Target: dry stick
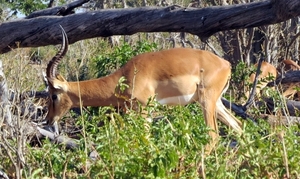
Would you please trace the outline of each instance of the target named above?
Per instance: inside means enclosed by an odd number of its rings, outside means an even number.
[[[21,168],[22,170],[21,166],[25,166],[27,164],[23,161],[25,160],[20,160],[20,157],[19,148],[12,148],[14,147],[10,145],[9,141],[4,137],[2,137],[2,141],[6,142],[5,143],[5,145],[3,145],[3,146],[6,151],[6,152],[8,155],[15,168],[15,174],[17,179],[21,178]],[[14,159],[14,158],[10,151],[11,151],[17,154],[16,159]]]
[[[215,47],[214,49],[214,47],[207,39],[205,42],[211,49],[214,53],[220,57],[222,56],[221,54],[218,50],[217,51]]]
[[[286,174],[287,176],[285,177],[290,178],[288,163],[287,153],[285,145],[284,135],[283,131],[282,133],[281,131],[279,135],[282,142],[283,150],[283,157],[284,163],[286,170],[287,173]]]
[[[66,175],[68,168],[69,159],[68,157],[64,163],[63,175],[62,178],[65,179],[67,178]]]
[[[23,137],[22,137],[24,133],[22,132],[24,131],[22,127],[21,118],[22,117],[17,117],[15,126],[17,134],[16,137],[16,148],[17,146],[16,152],[16,156],[17,154],[15,169],[16,177],[17,179],[21,178],[22,174],[22,163],[25,163],[24,158],[22,154],[22,150],[23,146],[22,145],[23,141]],[[22,67],[22,62],[20,65],[20,69],[24,69]],[[21,84],[20,82],[17,83]],[[18,116],[20,115],[19,113]]]
[[[289,110],[287,104],[287,102],[285,100],[283,95],[279,95],[280,97],[280,102],[282,102],[284,107],[283,109],[282,107],[282,110],[287,119],[288,124],[289,126],[291,122]],[[278,86],[275,86],[277,90],[278,91],[279,91]]]
[[[291,41],[288,45],[288,46],[285,53],[285,59],[289,58],[288,57],[288,53],[292,44],[293,44],[300,35],[300,32],[298,32]]]
[[[13,155],[12,156],[11,151],[15,152],[15,149],[11,147],[8,141],[6,141],[6,138],[1,135],[1,141],[5,141],[4,142],[0,143],[0,148],[2,145],[2,147],[8,156],[10,160],[13,164],[16,169],[16,163],[15,163]],[[5,175],[7,174],[3,172]],[[0,173],[2,173],[1,171]]]
[[[3,71],[2,61],[0,58],[0,119],[0,127],[2,127],[3,123],[4,123],[9,126],[8,129],[11,136],[13,136],[14,131],[13,128],[13,124],[12,115],[10,109],[10,105],[8,88],[6,79],[5,75]]]
[[[201,174],[203,178],[204,179],[206,179],[205,168],[205,162],[204,164],[205,156],[205,152],[203,147],[201,151],[201,157],[202,155],[201,160],[201,164],[200,162],[201,166],[198,166],[198,170],[201,169]]]
[[[182,40],[180,40],[184,48],[185,47],[187,46],[185,45],[186,43],[190,45],[192,47],[190,48],[195,48],[195,46],[190,40],[186,40],[186,33],[184,32],[180,32],[180,39]]]
[[[263,58],[259,58],[261,59],[259,60],[256,72],[255,77],[254,83],[253,83],[251,92],[247,102],[246,103],[243,107],[245,110],[246,111],[249,107],[252,103],[253,105],[255,94],[256,88],[258,80],[259,74],[260,76],[261,71],[260,71],[263,60]]]
[[[0,169],[0,178],[5,179],[9,179],[9,178],[5,172]]]
[[[87,153],[87,142],[86,135],[85,126],[85,122],[82,115],[81,116],[82,122],[82,126],[83,130],[82,131],[85,145],[84,150],[85,155],[88,156]],[[81,95],[80,86],[79,84],[78,73],[76,73],[78,87],[79,99],[80,109],[80,113],[83,114],[82,108],[83,110]],[[87,169],[87,163],[85,160],[85,169]]]
[[[250,55],[252,48],[254,34],[254,30],[255,29],[251,28],[249,30],[249,36],[247,37],[248,39],[248,44],[247,44],[245,49],[248,49],[246,53],[245,53],[246,55],[245,56],[248,63],[250,60]]]

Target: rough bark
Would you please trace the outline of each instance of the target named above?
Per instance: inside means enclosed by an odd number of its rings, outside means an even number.
[[[286,100],[286,109],[287,115],[285,116],[281,116],[270,114],[265,114],[260,116],[260,118],[264,119],[268,119],[269,124],[293,124],[297,123],[300,124],[300,119],[298,116],[300,109],[300,101]],[[223,103],[226,107],[227,108],[231,110],[238,116],[246,120],[250,120],[256,123],[257,119],[256,119],[250,116],[252,115],[247,114],[246,110],[247,110],[244,106],[240,105],[230,102],[224,98],[221,99]],[[267,104],[268,110],[266,111],[274,111],[275,107],[274,103],[272,99],[264,99],[264,101],[255,102],[258,106]],[[263,117],[263,116],[267,116],[268,117]],[[283,119],[281,120],[278,119]]]
[[[300,70],[296,70],[298,71],[289,71],[286,73],[277,77],[275,81],[274,82],[270,82],[266,85],[270,87],[271,87],[275,85],[282,84],[287,84],[296,83],[300,82]]]
[[[113,35],[130,35],[139,32],[187,32],[198,36],[204,41],[213,34],[219,31],[252,27],[278,23],[300,15],[300,0],[268,0],[259,2],[226,6],[218,6],[203,8],[186,8],[178,6],[160,7],[148,7],[120,9],[102,10],[64,16],[44,16],[28,19],[17,20],[0,24],[0,37],[1,41],[0,48],[0,53],[4,53],[9,51],[13,48],[22,47],[34,47],[59,44],[61,43],[61,34],[59,24],[63,26],[68,35],[70,43],[85,39],[97,37],[107,37]]]
[[[285,102],[286,110],[285,108],[286,112],[286,115],[285,115],[287,118],[293,116],[297,116],[299,119],[298,115],[299,116],[300,107],[300,103],[299,101],[289,100],[286,99]],[[274,110],[276,107],[274,103],[273,99],[264,99],[264,103],[268,104],[267,105],[268,111],[274,111]],[[259,102],[258,104],[260,105]],[[264,105],[263,103],[262,105]]]

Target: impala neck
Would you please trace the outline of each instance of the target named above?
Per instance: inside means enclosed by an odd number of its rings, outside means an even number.
[[[67,92],[71,99],[72,103],[72,107],[80,107],[80,99],[82,103],[82,106],[108,106],[110,105],[115,106],[119,106],[123,101],[120,99],[116,97],[115,92],[116,87],[121,76],[115,73],[114,74],[104,77],[96,79],[83,81],[73,82],[69,82],[69,88],[68,92]]]

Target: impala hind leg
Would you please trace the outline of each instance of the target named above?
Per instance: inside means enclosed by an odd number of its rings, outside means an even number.
[[[216,105],[217,99],[216,100],[213,96],[208,94],[212,92],[209,92],[205,89],[198,89],[199,93],[198,95],[200,104],[202,108],[204,115],[204,119],[206,124],[210,129],[209,134],[211,138],[211,141],[206,145],[205,149],[205,153],[208,154],[210,153],[215,146],[217,144],[219,135],[218,134],[218,128],[216,118],[216,112],[215,114],[216,109]]]

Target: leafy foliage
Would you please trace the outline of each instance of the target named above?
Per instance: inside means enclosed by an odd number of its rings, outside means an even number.
[[[157,45],[154,43],[150,43],[146,41],[138,41],[136,45],[132,46],[131,47],[128,43],[124,43],[121,47],[115,47],[115,48],[112,53],[108,54],[100,55],[96,56],[93,60],[95,64],[95,68],[97,69],[97,77],[105,76],[112,73],[112,72],[126,64],[128,60],[134,56],[135,56],[142,53],[147,52],[153,51],[157,49]]]
[[[47,4],[48,0],[5,0],[5,1],[8,5],[13,12],[14,10],[14,14],[17,14],[18,12],[18,11],[22,13],[27,16],[28,15],[33,12],[37,10],[39,10],[47,8]]]
[[[97,116],[89,117],[88,113],[82,116],[84,120],[78,120],[77,125],[86,127],[82,130],[86,134],[81,136],[80,149],[73,151],[65,151],[64,147],[46,142],[42,148],[30,148],[30,160],[37,176],[46,176],[59,177],[64,173],[66,177],[85,178],[198,178],[204,175],[208,178],[266,178],[270,177],[283,178],[288,170],[293,178],[299,177],[298,154],[300,150],[299,137],[294,133],[300,130],[296,126],[288,128],[284,127],[272,128],[266,121],[260,121],[259,125],[245,122],[245,132],[242,136],[238,137],[228,129],[227,137],[222,137],[214,153],[204,158],[203,148],[209,139],[208,129],[205,124],[198,104],[191,104],[185,107],[180,106],[168,107],[150,102],[147,107],[149,111],[158,111],[157,115],[164,116],[153,123],[147,123],[139,113],[132,111],[125,115],[114,112],[107,116],[106,110],[115,111],[109,107],[100,108]],[[94,161],[86,157],[93,148],[99,153],[99,157]],[[100,119],[105,122],[101,128],[97,125]],[[206,169],[203,175],[199,170],[200,165]],[[286,159],[288,166],[284,165]],[[88,164],[89,170],[85,169]]]
[[[235,91],[237,91],[236,96],[235,96],[237,100],[241,100],[241,99],[245,98],[245,91],[251,89],[249,82],[250,75],[256,72],[254,67],[252,66],[249,68],[247,64],[244,62],[240,61],[235,67],[232,71],[232,79],[231,77],[232,86],[231,88]]]
[[[108,176],[115,178],[179,178],[182,176],[197,176],[197,166],[201,160],[203,146],[207,143],[209,139],[206,126],[202,117],[202,113],[197,104],[192,104],[185,107],[177,107],[169,108],[155,104],[147,106],[148,110],[158,110],[152,108],[161,108],[159,114],[164,116],[159,120],[151,124],[146,121],[140,114],[134,111],[122,116],[116,112],[113,112],[107,117],[106,112],[109,108],[112,112],[113,108],[105,107],[99,109],[99,115],[89,118],[87,114],[83,114],[84,120],[79,120],[77,125],[81,126],[85,126],[84,131],[86,135],[82,135],[80,142],[80,149],[75,151],[58,152],[64,149],[58,145],[53,145],[48,142],[44,143],[42,148],[32,148],[30,158],[32,168],[43,168],[43,171],[39,170],[39,176],[52,176],[57,177],[62,175],[64,170],[68,176],[77,173],[77,177],[105,178]],[[88,159],[84,153],[85,148],[90,146],[91,143],[99,154],[99,158],[95,161]],[[80,172],[86,163],[91,163],[89,171]],[[100,119],[105,119],[103,127],[97,127]],[[88,144],[84,143],[88,140]]]

